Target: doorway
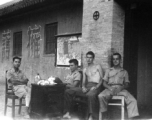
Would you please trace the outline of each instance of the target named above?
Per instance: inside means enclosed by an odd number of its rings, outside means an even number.
[[[132,9],[130,8],[126,9],[125,29],[124,51],[124,68],[128,71],[130,80],[131,82],[129,90],[137,99],[139,104],[142,105],[147,106],[152,105],[152,97],[151,93],[152,89],[152,5],[148,3],[141,3],[143,4],[139,5]]]

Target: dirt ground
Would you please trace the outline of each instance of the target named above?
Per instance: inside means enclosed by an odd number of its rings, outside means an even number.
[[[5,91],[5,84],[2,82],[0,82],[0,119],[3,120],[12,120],[11,115],[12,111],[11,113],[11,108],[8,108],[7,111],[6,118],[4,115],[4,103],[5,93],[4,95]],[[146,120],[152,120],[152,107],[150,107],[146,109],[145,108],[139,109],[140,117],[137,119]],[[18,106],[15,110],[15,120],[25,120],[22,116],[18,114]],[[50,118],[48,119],[44,119],[47,120],[55,120]],[[73,118],[73,120],[77,120],[79,119]],[[11,103],[11,101],[7,101],[10,103]],[[16,102],[17,104],[18,99]],[[117,115],[116,113],[115,115]],[[31,118],[30,120],[32,120]]]
[[[4,115],[4,107],[5,103],[4,105],[5,101],[5,85],[2,81],[0,84],[0,99],[1,97],[0,102],[0,119],[5,119],[3,120],[7,119],[5,120],[11,120],[12,119],[11,115],[12,111],[11,113],[11,108],[8,107],[7,109],[7,113],[5,118]],[[16,120],[22,120],[21,116],[19,115],[18,114],[18,108],[14,109],[17,110],[15,112]],[[11,104],[11,102],[9,99],[8,103]],[[17,103],[18,99],[17,101],[16,99],[16,105]]]

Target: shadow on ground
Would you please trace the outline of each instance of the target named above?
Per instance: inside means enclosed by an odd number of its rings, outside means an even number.
[[[3,120],[12,120],[11,116],[12,110],[11,112],[11,108],[8,108],[7,110],[7,114],[6,116],[8,117],[4,117],[4,108],[5,92],[5,86],[4,82],[0,82],[0,99],[1,97],[0,102],[0,119]],[[141,107],[139,105],[139,111],[140,115],[139,119],[143,120],[147,120],[151,119],[152,120],[152,106],[147,107],[149,108]],[[121,109],[118,107],[111,107],[113,108],[109,108],[107,120],[109,119],[113,120],[113,119],[117,120],[121,118],[120,117]],[[19,115],[18,114],[18,108],[16,108],[15,115],[15,117],[16,115],[15,120],[26,120],[28,119],[24,119],[23,116]],[[68,120],[66,119],[62,119],[61,117],[59,118],[55,117],[57,118],[47,118],[41,119],[43,118],[39,119],[38,118],[36,119],[29,119],[32,120]],[[69,120],[80,120],[75,116],[74,115],[72,119]],[[125,119],[127,119],[127,112],[125,112]],[[10,101],[9,101],[10,103],[12,102]]]

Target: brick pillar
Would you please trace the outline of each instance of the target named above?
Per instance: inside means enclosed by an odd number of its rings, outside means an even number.
[[[124,45],[124,25],[125,15],[125,11],[122,7],[121,5],[120,5],[116,2],[114,2],[113,5],[113,18],[112,22],[113,20],[112,25],[112,43],[111,48],[112,52],[111,50],[112,54],[114,52],[119,52],[122,56],[123,59]]]
[[[83,58],[85,57],[86,52],[90,50],[94,52],[95,52],[96,57],[95,62],[102,64],[103,67],[105,68],[109,67],[110,60],[109,56],[111,55],[111,51],[121,51],[122,54],[123,52],[123,46],[124,26],[124,13],[120,6],[115,2],[112,0],[84,0],[83,9],[83,16],[82,35],[82,46]],[[94,20],[93,18],[93,14],[95,11],[99,11],[100,15],[99,19],[98,20]],[[85,59],[83,59],[83,65],[85,66]]]

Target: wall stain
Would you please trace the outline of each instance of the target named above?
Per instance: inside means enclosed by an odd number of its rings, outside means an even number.
[[[9,60],[10,50],[10,44],[11,34],[11,30],[6,30],[8,31],[4,31],[2,34],[2,62],[5,60]]]
[[[40,56],[40,41],[42,40],[41,37],[41,26],[39,25],[40,26],[35,25],[35,26],[33,29],[30,25],[28,28],[27,32],[29,39],[28,37],[28,42],[27,46],[28,50],[28,57],[39,58]]]

